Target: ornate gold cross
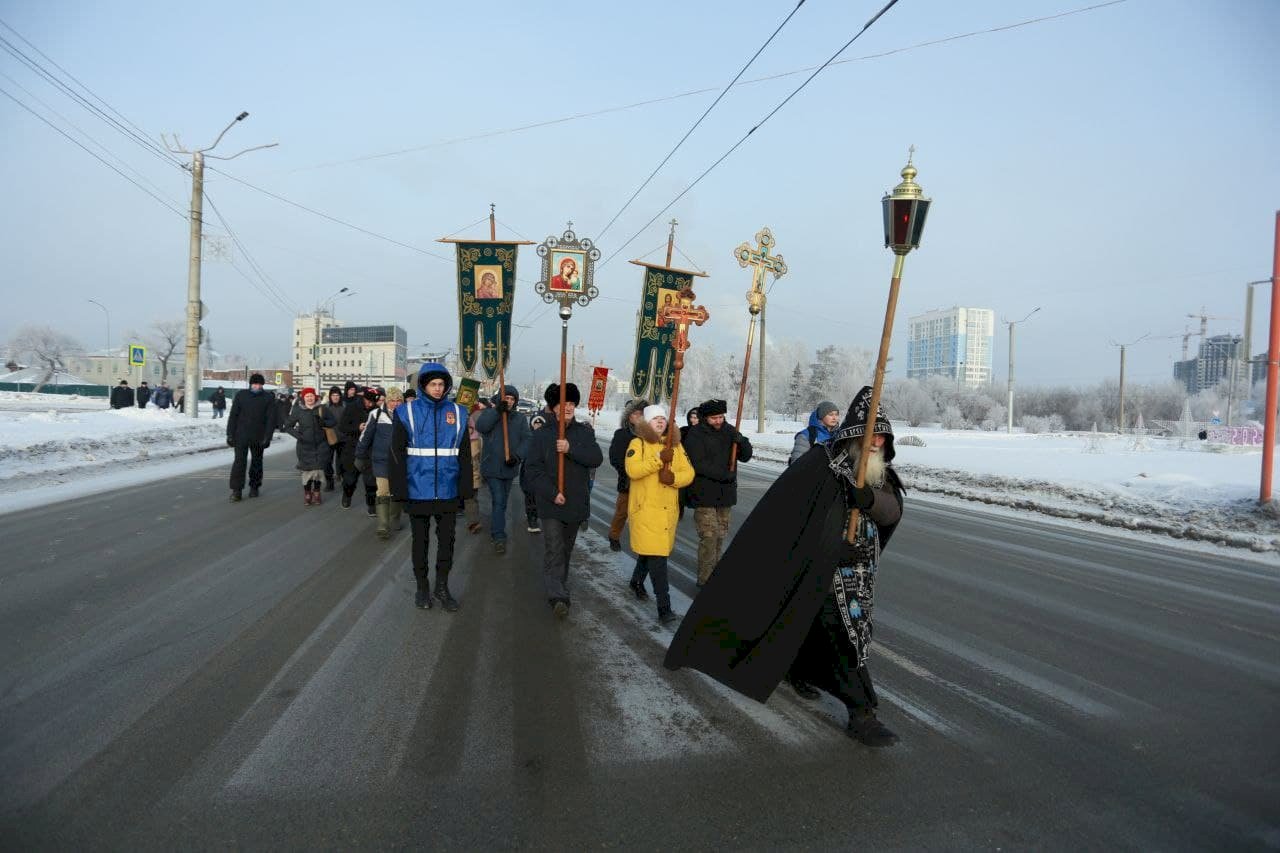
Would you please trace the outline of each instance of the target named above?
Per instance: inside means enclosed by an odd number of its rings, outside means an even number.
[[[768,273],[773,273],[776,279],[786,274],[788,270],[782,254],[772,255],[770,250],[776,245],[771,230],[765,226],[755,236],[758,245],[754,248],[745,242],[734,251],[741,267],[754,267],[752,287],[747,296],[751,315],[758,315],[764,306],[764,282]]]
[[[662,306],[658,313],[659,322],[672,325],[676,328],[672,340],[672,346],[676,353],[674,366],[677,371],[682,370],[684,365],[684,354],[689,348],[688,332],[691,324],[701,326],[710,318],[709,312],[702,306],[692,305],[696,295],[690,287],[685,287],[679,293],[680,305]]]

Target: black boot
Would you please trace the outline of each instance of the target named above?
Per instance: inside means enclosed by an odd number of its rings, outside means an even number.
[[[846,731],[849,736],[869,747],[877,748],[890,746],[898,742],[898,737],[879,720],[871,707],[861,709],[849,709],[849,720]]]
[[[786,681],[801,698],[808,700],[815,700],[820,698],[821,693],[811,685],[800,679],[789,676],[787,676]]]
[[[644,582],[641,580],[639,581],[633,580],[629,582],[629,586],[638,600],[648,600],[649,596],[644,586]]]
[[[416,592],[415,599],[415,606],[421,609],[432,609],[433,605],[432,598],[428,590],[424,587],[419,586]]]
[[[323,491],[328,491],[330,492],[335,491],[335,482],[333,476],[326,476],[326,484]]]
[[[240,502],[242,499],[242,490],[232,490],[230,496],[230,502]]]
[[[369,517],[377,517],[376,504],[376,492],[372,492],[366,491],[365,495],[366,499],[367,513]]]
[[[447,573],[437,571],[437,579],[435,587],[434,597],[441,603],[446,612],[456,612],[460,606],[459,602],[453,598],[449,590],[447,582]]]
[[[249,491],[249,498],[255,498],[259,497],[260,491],[258,486],[251,485]]]
[[[354,486],[349,487],[344,484],[342,491],[341,506],[344,508],[350,508],[354,491]]]

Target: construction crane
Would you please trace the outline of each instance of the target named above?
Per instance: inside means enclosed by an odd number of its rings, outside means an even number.
[[[1202,345],[1207,338],[1207,324],[1209,319],[1228,321],[1234,321],[1238,318],[1205,314],[1205,308],[1203,305],[1199,314],[1186,314],[1187,318],[1200,320],[1200,325],[1199,336]],[[1188,348],[1187,343],[1192,333],[1188,331],[1183,340],[1183,360],[1188,359]]]

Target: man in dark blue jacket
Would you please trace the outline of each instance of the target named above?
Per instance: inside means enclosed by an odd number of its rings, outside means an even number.
[[[506,519],[508,500],[512,484],[519,473],[521,460],[527,455],[531,432],[528,419],[514,409],[519,400],[519,391],[514,385],[505,385],[501,398],[493,400],[495,407],[483,409],[476,417],[475,428],[483,440],[481,472],[490,493],[492,508],[490,529],[495,552],[503,555],[506,550]],[[505,436],[503,425],[504,419],[506,423]]]
[[[448,577],[452,567],[458,509],[463,500],[474,497],[471,454],[466,409],[447,399],[446,395],[452,386],[452,377],[442,364],[428,362],[421,366],[418,376],[419,396],[395,410],[391,454],[388,466],[393,500],[404,502],[411,522],[413,567],[417,584],[416,607],[427,609],[432,608],[432,596],[429,590],[427,562],[431,519],[436,519],[437,547],[435,597],[449,613],[460,607],[448,588]]]

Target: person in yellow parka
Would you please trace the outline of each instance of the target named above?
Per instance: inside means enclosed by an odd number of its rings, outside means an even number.
[[[672,449],[664,445],[669,422],[665,409],[658,405],[649,405],[643,411],[643,419],[636,427],[637,437],[630,441],[625,458],[625,470],[631,482],[628,503],[628,519],[631,549],[637,554],[637,562],[629,585],[639,600],[648,599],[644,586],[645,575],[650,576],[661,624],[677,622],[683,617],[672,611],[670,604],[667,561],[675,542],[679,508],[679,490],[693,482],[694,471],[676,431]],[[663,468],[665,462],[670,464],[669,470]]]

